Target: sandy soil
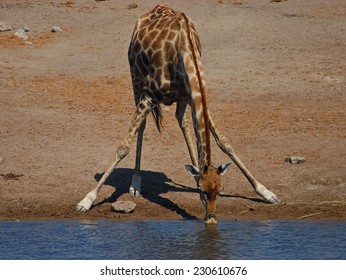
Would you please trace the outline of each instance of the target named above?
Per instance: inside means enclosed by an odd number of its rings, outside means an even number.
[[[127,49],[135,20],[157,3],[150,1],[138,1],[136,9],[131,1],[70,1],[58,0],[36,1],[4,1],[0,0],[0,19],[17,29],[27,25],[30,44],[12,35],[15,30],[0,33],[0,179],[1,193],[0,220],[57,219],[110,219],[114,220],[203,218],[204,211],[195,188],[194,179],[184,170],[184,164],[189,163],[189,157],[181,133],[175,120],[173,107],[164,108],[164,127],[162,133],[157,132],[151,116],[148,120],[143,149],[143,197],[133,198],[127,192],[133,172],[135,149],[122,162],[101,191],[96,206],[86,213],[75,212],[74,207],[94,185],[113,159],[115,150],[127,131],[134,108],[127,56]],[[217,124],[232,143],[235,150],[257,179],[283,199],[281,205],[267,205],[258,198],[242,174],[234,167],[223,177],[225,192],[218,200],[218,217],[226,219],[285,219],[346,220],[346,119],[345,115],[346,95],[345,89],[346,57],[346,2],[342,0],[295,0],[281,1],[259,0],[181,1],[165,1],[175,9],[185,11],[193,20],[203,43],[202,57],[207,77],[209,107]],[[112,213],[110,203],[117,200],[132,200],[138,205],[132,214]],[[213,144],[212,158],[215,165],[224,164],[230,160]],[[307,160],[301,164],[284,163],[285,157],[292,155],[304,156]],[[64,31],[52,34],[50,28],[55,25],[60,26]]]

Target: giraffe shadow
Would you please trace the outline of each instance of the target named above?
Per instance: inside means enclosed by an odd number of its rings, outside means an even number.
[[[184,209],[169,199],[161,196],[163,194],[169,192],[192,193],[198,194],[197,189],[178,184],[174,182],[163,173],[151,171],[141,171],[142,183],[142,187],[141,196],[151,202],[155,203],[172,211],[175,212],[183,218],[191,220],[198,219],[196,216],[190,214]],[[111,196],[94,205],[93,207],[107,203],[113,203],[120,197],[128,192],[134,170],[126,168],[116,168],[113,172],[106,180],[105,184],[114,187],[115,189]],[[97,182],[101,179],[103,173],[97,173],[94,177]]]
[[[265,203],[265,201],[263,199],[259,198],[254,198],[241,195],[235,194],[219,194],[220,197],[224,197],[237,198],[248,200],[253,201],[251,202],[261,203]]]

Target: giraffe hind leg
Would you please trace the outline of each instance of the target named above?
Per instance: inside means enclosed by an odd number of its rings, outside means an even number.
[[[94,201],[96,200],[98,193],[107,179],[116,167],[121,160],[126,157],[130,150],[131,145],[135,136],[149,113],[152,109],[152,104],[150,99],[146,97],[141,99],[138,105],[130,126],[128,133],[120,145],[117,149],[115,159],[114,161],[108,168],[101,178],[96,187],[89,192],[77,205],[75,209],[77,211],[86,211],[90,209]]]
[[[265,186],[258,182],[245,166],[235,153],[225,136],[220,133],[212,119],[209,113],[209,126],[210,130],[214,137],[219,147],[224,153],[228,155],[241,171],[250,183],[254,189],[256,193],[262,197],[266,203],[274,204],[281,203],[280,199],[276,195],[276,194],[268,190]]]
[[[186,116],[187,104],[183,102],[177,102],[176,112],[175,114],[181,130],[183,134],[189,153],[191,159],[191,163],[195,166],[199,165],[198,164],[197,155],[195,150],[188,123],[188,119]]]
[[[140,171],[141,160],[141,156],[143,137],[146,124],[146,118],[141,125],[139,129],[137,138],[136,155],[135,172],[132,178],[132,182],[130,187],[129,189],[129,193],[133,196],[139,196],[141,191],[141,181],[142,183]]]

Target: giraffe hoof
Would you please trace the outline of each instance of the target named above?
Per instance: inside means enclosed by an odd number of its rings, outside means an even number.
[[[277,204],[281,203],[281,201],[277,196],[277,195],[272,192],[268,190],[266,190],[259,193],[263,198],[264,202],[270,204]]]
[[[268,198],[264,198],[264,201],[269,204],[277,204],[281,203],[281,200],[273,193],[271,194],[273,195]]]
[[[85,212],[89,210],[90,209],[87,209],[83,206],[79,204],[78,203],[75,209],[75,211],[80,212]]]
[[[87,211],[91,208],[92,204],[96,199],[96,195],[94,191],[91,191],[85,196],[83,200],[80,201],[77,205],[75,209],[76,211],[83,212]]]
[[[140,191],[135,189],[136,188],[130,187],[129,190],[129,194],[135,197],[139,197],[140,195]]]
[[[91,207],[92,203],[93,202],[89,200],[84,198],[83,200],[78,203],[75,209],[75,211],[81,212],[85,212],[89,210]]]
[[[281,201],[277,196],[276,194],[272,192],[265,188],[262,184],[258,183],[256,191],[262,197],[264,201],[265,202],[269,204],[279,204]]]

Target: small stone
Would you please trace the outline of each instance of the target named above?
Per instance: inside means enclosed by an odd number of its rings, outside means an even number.
[[[23,40],[27,40],[28,38],[29,37],[25,34],[20,32],[16,32],[12,35],[14,35]]]
[[[166,113],[170,111],[170,108],[167,106],[166,105],[163,109],[164,112]]]
[[[135,9],[139,6],[137,4],[133,3],[131,4],[129,4],[128,7],[129,10],[134,9]]]
[[[8,180],[19,180],[20,177],[25,176],[22,174],[15,174],[11,172],[11,173],[4,174],[0,174],[0,175],[3,179],[7,181]]]
[[[61,32],[63,30],[58,26],[53,26],[51,30],[52,34],[53,33]]]
[[[305,158],[300,156],[289,156],[285,158],[285,162],[286,162],[293,164],[299,164],[305,162]]]
[[[5,22],[4,21],[0,21],[0,32],[12,31],[11,30],[13,29],[12,26],[9,25]]]
[[[24,34],[28,32],[29,32],[29,28],[25,27],[23,27],[19,29],[14,33],[12,34],[14,35],[21,39],[26,40],[28,40],[28,35]]]
[[[4,162],[4,158],[2,157],[0,157],[0,164]]]
[[[137,205],[133,202],[129,201],[118,201],[111,204],[111,206],[113,211],[123,213],[129,213],[133,212],[136,206]]]

